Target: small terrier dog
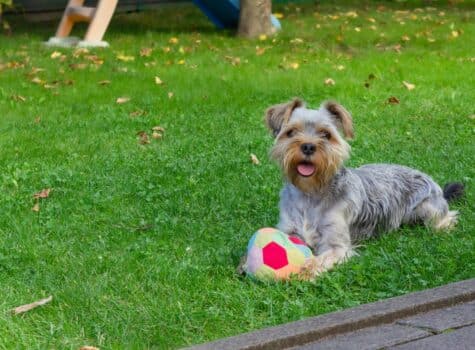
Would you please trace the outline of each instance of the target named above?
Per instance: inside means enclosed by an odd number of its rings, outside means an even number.
[[[457,223],[457,212],[449,210],[447,201],[460,197],[463,193],[463,185],[459,183],[447,184],[443,191],[428,175],[402,165],[374,164],[366,165],[356,169],[344,168],[343,163],[349,157],[350,146],[340,134],[350,140],[353,136],[352,116],[344,107],[335,102],[326,102],[317,110],[307,109],[301,100],[295,99],[291,102],[272,106],[266,111],[265,121],[276,140],[270,154],[279,164],[287,182],[281,192],[279,229],[288,234],[298,234],[312,248],[316,256],[303,269],[303,278],[310,279],[354,255],[353,244],[363,238],[376,236],[380,233],[398,228],[401,224],[421,222],[437,230],[450,229]]]

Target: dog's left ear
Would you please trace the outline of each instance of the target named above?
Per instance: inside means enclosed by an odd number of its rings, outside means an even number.
[[[353,126],[352,118],[350,113],[341,105],[333,101],[329,101],[324,103],[323,107],[331,114],[332,118],[338,129],[342,131],[346,139],[351,139],[354,137]]]
[[[272,131],[274,138],[278,135],[283,126],[288,123],[289,120],[294,109],[304,106],[303,100],[296,98],[291,101],[287,103],[284,103],[272,106],[267,109],[265,116],[265,121],[268,128]]]

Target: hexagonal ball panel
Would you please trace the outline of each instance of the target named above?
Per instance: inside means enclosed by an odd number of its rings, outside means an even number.
[[[263,248],[263,260],[265,264],[275,269],[282,268],[288,264],[287,254],[286,250],[275,242],[271,242]]]

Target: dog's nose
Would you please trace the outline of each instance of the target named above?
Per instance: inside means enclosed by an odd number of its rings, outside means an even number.
[[[301,145],[301,151],[306,155],[312,155],[315,151],[316,150],[316,146],[314,144],[310,143],[305,143]]]

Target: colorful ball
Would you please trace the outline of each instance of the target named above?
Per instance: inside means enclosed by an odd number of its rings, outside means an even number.
[[[248,275],[261,280],[281,280],[288,279],[293,274],[298,274],[307,260],[313,256],[312,251],[301,239],[296,236],[290,236],[274,228],[263,228],[254,233],[248,244],[247,251],[247,258],[243,268]]]

